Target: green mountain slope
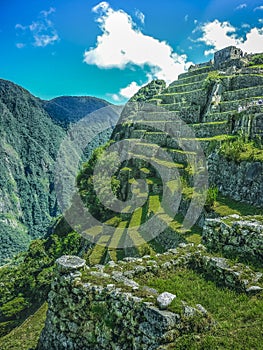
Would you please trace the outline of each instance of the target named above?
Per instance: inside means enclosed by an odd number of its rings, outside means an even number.
[[[71,123],[75,123],[89,114],[101,108],[106,107],[110,105],[107,101],[94,97],[86,96],[61,96],[53,99],[49,101],[44,101],[43,104],[44,109],[46,110],[53,120],[63,127],[67,127]]]
[[[49,102],[44,102],[37,98],[21,87],[8,81],[0,80],[0,203],[0,220],[1,224],[0,233],[0,266],[16,253],[27,248],[31,239],[45,235],[52,220],[59,212],[54,187],[54,177],[53,172],[58,150],[63,139],[66,135],[65,127],[70,123],[76,122],[87,113],[108,105],[106,101],[90,97],[75,98],[71,97],[64,97],[56,99],[59,103],[60,108],[56,108],[58,103],[53,100]],[[85,155],[88,157],[92,149],[106,142],[112,131],[108,130],[95,138],[89,146]],[[112,125],[116,124],[117,115],[113,113],[109,117],[112,121]],[[59,120],[62,125],[57,125]]]

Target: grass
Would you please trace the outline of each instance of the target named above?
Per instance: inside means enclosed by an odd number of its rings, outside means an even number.
[[[226,124],[229,122],[226,120],[224,121],[217,121],[207,122],[199,123],[189,124],[192,126],[199,126],[214,125],[221,125]]]
[[[106,252],[106,246],[108,243],[111,237],[110,235],[104,235],[99,239],[98,244],[96,244],[92,250],[90,256],[89,254],[88,258],[90,265],[94,265],[99,264],[101,263]]]
[[[254,215],[263,215],[263,210],[258,208],[256,208],[248,204],[241,202],[236,201],[228,197],[223,196],[219,194],[214,204],[213,209],[218,215],[223,216],[229,216],[227,215],[237,214],[241,216]]]
[[[120,241],[124,238],[123,236],[125,232],[125,228],[127,227],[128,222],[126,221],[121,221],[115,231],[111,240],[110,245],[113,248],[110,248],[111,254],[111,256],[115,262],[118,258],[117,249],[114,248],[117,248],[120,244],[121,246],[122,241]]]
[[[25,350],[34,349],[36,346],[46,318],[47,304],[45,303],[32,315],[27,318],[20,326],[12,330],[9,334],[5,336],[0,339],[0,350]]]
[[[247,67],[251,69],[252,67],[252,69],[255,68],[262,68],[263,70],[263,64],[257,64],[259,65],[254,65]]]
[[[228,289],[218,288],[214,282],[208,281],[203,278],[195,272],[187,269],[181,269],[175,272],[168,272],[160,270],[159,274],[153,277],[145,276],[141,276],[138,280],[140,284],[144,283],[160,292],[166,291],[171,293],[176,294],[177,298],[171,303],[170,310],[176,312],[180,312],[181,308],[181,300],[186,301],[188,305],[193,306],[201,303],[216,321],[216,326],[211,330],[197,335],[192,333],[178,338],[172,349],[230,349],[262,349],[262,319],[263,299],[259,296],[249,297],[244,294],[239,294]]]
[[[154,214],[158,212],[160,208],[160,199],[158,195],[151,195],[153,196],[149,196],[149,201],[148,210],[149,214],[151,212],[155,213]]]
[[[246,142],[239,138],[240,139],[238,139],[234,141],[225,143],[221,148],[220,152],[228,159],[233,160],[239,162],[243,161],[247,161],[251,162],[254,161],[263,162],[263,147],[261,146],[260,148],[255,146],[253,142]]]
[[[195,138],[195,140],[200,141],[224,141],[234,139],[237,137],[235,136],[234,136],[226,134],[222,134],[220,135],[215,136],[211,137],[197,138]],[[185,140],[187,140],[186,138]]]
[[[140,171],[145,174],[150,174],[150,170],[149,169],[144,167],[145,168],[141,168]]]

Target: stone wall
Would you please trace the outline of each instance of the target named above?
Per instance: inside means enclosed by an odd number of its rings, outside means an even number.
[[[263,224],[257,220],[257,217],[251,218],[243,218],[236,215],[234,215],[229,217],[213,219],[206,219],[203,229],[202,239],[207,248],[214,251],[222,251],[226,253],[234,254],[245,258],[251,260],[263,263],[263,254],[262,250],[263,244]]]
[[[259,162],[251,162],[245,161],[238,163],[232,160],[228,160],[218,153],[212,153],[208,158],[209,183],[218,187],[219,191],[224,195],[229,196],[238,201],[243,201],[259,207],[263,207],[263,163]]]
[[[81,349],[90,350],[135,350],[174,349],[177,337],[193,331],[191,327],[196,323],[199,327],[201,333],[216,325],[212,317],[201,304],[190,306],[184,301],[179,300],[182,309],[176,313],[168,310],[176,295],[166,292],[159,294],[157,290],[140,284],[140,276],[147,274],[158,275],[158,271],[175,271],[179,268],[189,268],[200,271],[204,276],[220,285],[251,295],[262,292],[262,273],[253,272],[249,267],[239,264],[234,264],[224,258],[214,257],[206,253],[205,246],[181,243],[178,248],[170,250],[163,254],[157,254],[154,258],[146,255],[142,258],[126,258],[117,264],[111,261],[105,266],[99,265],[92,268],[87,268],[85,260],[72,256],[63,256],[56,261],[56,273],[48,299],[49,307],[45,326],[39,341],[38,350],[77,350]]]
[[[263,104],[262,107],[256,107],[248,108],[248,110],[244,112],[242,112],[238,115],[236,115],[233,121],[233,133],[238,134],[240,134],[248,137],[249,139],[254,140],[258,143],[262,143],[263,141]]]
[[[145,292],[147,292],[158,301],[158,306],[150,302],[145,301],[136,295],[139,285],[134,281],[117,271],[113,271],[111,276],[102,271],[103,267],[98,267],[97,271],[90,271],[87,280],[91,277],[105,286],[92,283],[84,283],[82,278],[83,270],[87,269],[85,260],[72,256],[64,256],[57,260],[57,273],[49,297],[49,306],[46,323],[38,345],[38,350],[63,349],[108,350],[112,349],[118,350],[132,349],[136,350],[168,349],[168,345],[179,335],[188,319],[193,320],[193,316],[208,318],[207,312],[200,304],[193,308],[184,303],[182,316],[166,310],[167,307],[176,296],[166,292],[159,295],[154,289],[145,288]],[[128,258],[126,264],[142,259]],[[137,266],[137,272],[144,272],[144,267]],[[132,271],[127,271],[127,275],[132,274]],[[122,289],[118,286],[122,282]],[[156,267],[153,263],[150,267]],[[206,327],[209,327],[209,319]],[[129,289],[129,293],[124,289]]]

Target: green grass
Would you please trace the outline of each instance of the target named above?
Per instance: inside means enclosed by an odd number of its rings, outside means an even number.
[[[120,169],[120,172],[128,172],[132,171],[132,169],[128,167],[122,167],[124,168]]]
[[[159,293],[165,291],[176,294],[177,298],[173,301],[170,307],[171,311],[179,312],[181,308],[181,300],[186,301],[188,305],[193,306],[200,304],[205,307],[215,320],[217,325],[211,330],[200,334],[189,334],[178,338],[178,340],[171,349],[223,349],[243,349],[262,349],[262,321],[263,299],[259,296],[249,297],[244,294],[239,294],[231,290],[218,288],[213,282],[207,281],[195,272],[186,269],[182,269],[175,272],[160,271],[158,275],[150,278],[148,274],[138,278],[139,283],[157,289]]]
[[[223,121],[218,121],[208,122],[200,123],[188,124],[195,127],[195,126],[199,126],[214,125],[221,125],[226,124],[229,122],[227,120]]]
[[[236,136],[234,136],[226,134],[221,135],[223,134],[211,137],[197,138],[191,139],[193,138],[182,138],[182,140],[187,140],[187,139],[191,140],[204,141],[222,141],[231,140],[236,138]]]
[[[12,330],[9,334],[5,336],[0,339],[0,350],[25,350],[34,349],[36,346],[46,318],[47,304],[44,304],[32,315],[27,318],[20,326]]]
[[[148,212],[153,212],[154,214],[158,212],[160,208],[160,199],[158,195],[151,195],[153,196],[149,196]]]
[[[263,70],[263,64],[257,64],[259,65],[254,65],[247,67],[251,69],[256,68],[262,68]]]
[[[248,204],[241,202],[236,201],[228,197],[223,196],[219,194],[215,203],[213,207],[214,211],[221,216],[226,216],[234,214],[237,214],[242,216],[251,215],[263,215],[263,210],[261,209],[256,208]]]
[[[104,256],[105,256],[107,248],[106,247],[111,237],[110,235],[104,235],[98,240],[98,244],[95,245],[90,254],[88,257],[88,262],[89,260],[90,265],[94,265],[99,264],[102,262]]]
[[[140,171],[145,174],[149,174],[150,172],[151,171],[147,168],[141,168]]]
[[[190,94],[197,91],[203,91],[203,89],[201,88],[197,89],[195,89],[191,91],[183,92],[178,92],[166,93],[162,93],[161,96],[172,96],[177,95],[177,96],[179,95]]]
[[[116,248],[120,245],[124,245],[123,239],[125,239],[124,235],[125,233],[125,229],[127,226],[128,222],[126,221],[121,221],[115,231],[111,240],[110,246],[113,248],[109,248],[110,252],[110,254],[113,260],[116,261],[120,258],[119,257],[118,253],[120,253]]]
[[[233,141],[227,142],[225,144],[221,146],[220,153],[226,157],[228,159],[233,160],[238,162],[245,161],[250,161],[248,162],[254,161],[263,162],[263,149],[262,145],[261,148],[255,146],[253,142],[247,142],[239,138],[238,139]]]

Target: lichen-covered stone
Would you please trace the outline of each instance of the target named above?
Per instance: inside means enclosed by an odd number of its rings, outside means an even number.
[[[172,302],[176,297],[177,296],[173,294],[168,292],[163,292],[157,297],[157,301],[159,308],[163,310],[163,309],[167,309],[167,308]]]

